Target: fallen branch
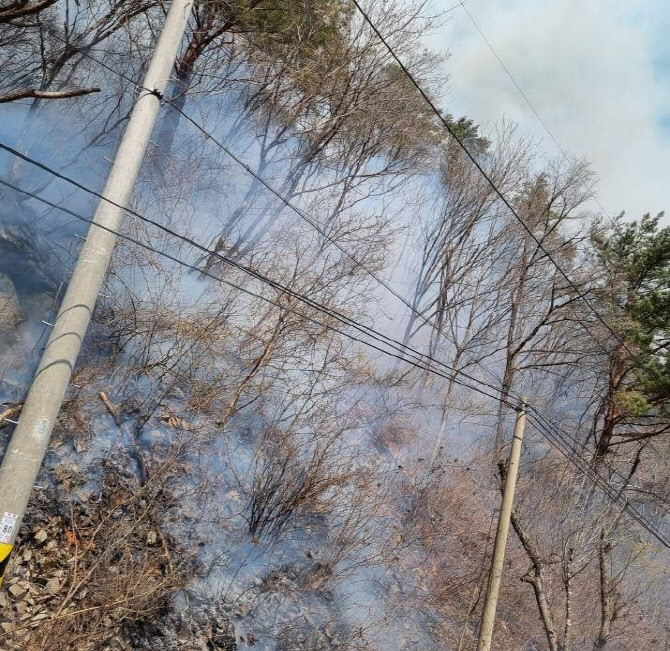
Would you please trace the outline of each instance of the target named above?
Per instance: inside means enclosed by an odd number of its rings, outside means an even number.
[[[117,427],[120,427],[120,419],[118,411],[108,398],[105,393],[101,391],[97,394],[108,412],[112,417]]]
[[[160,529],[158,529],[158,535],[160,539],[167,562],[170,574],[175,574],[172,558],[167,541],[164,535]]]
[[[92,87],[90,88],[77,89],[58,91],[44,91],[37,89],[20,89],[0,96],[0,103],[6,103],[28,98],[43,99],[63,99],[76,97],[101,91],[99,87]]]

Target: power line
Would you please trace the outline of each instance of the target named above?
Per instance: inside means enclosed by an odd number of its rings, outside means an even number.
[[[242,160],[201,124],[189,115],[171,100],[161,96],[162,102],[178,112],[189,122],[204,135],[206,139],[210,140],[240,166],[244,169],[285,205],[292,210],[302,219],[311,226],[339,250],[406,306],[425,323],[435,328],[442,336],[449,339],[440,327],[420,312],[401,295],[392,288],[375,273],[360,262],[334,239],[316,222],[283,195]],[[1,147],[48,172],[53,174],[100,198],[106,201],[106,198],[70,178],[56,172],[47,166],[36,161],[0,143]],[[108,71],[141,88],[143,88],[127,76],[111,67],[88,53],[82,53],[93,62],[98,64]],[[454,373],[459,373],[473,381],[480,382],[494,391],[500,391],[497,387],[477,379],[471,376],[463,370],[455,369],[444,363],[440,363]],[[474,361],[477,367],[484,370],[499,385],[503,384],[501,380],[486,366],[479,361],[472,358],[466,350],[467,356]],[[584,324],[586,330],[606,354],[610,352],[603,348]],[[508,394],[519,400],[520,398],[510,389]],[[155,226],[162,228],[160,224],[153,222]],[[435,358],[429,357],[433,362]],[[462,6],[462,3],[454,7]],[[136,214],[135,216],[143,218]],[[377,34],[381,38],[381,34]],[[414,82],[415,86],[419,86]]]
[[[586,296],[580,291],[528,227],[453,130],[447,121],[433,103],[360,5],[357,0],[351,0],[358,10],[436,115],[450,134],[456,141],[502,201],[549,259],[598,319],[631,356],[640,368],[655,379],[659,379],[658,373],[645,366],[616,333],[593,306]],[[170,101],[162,97],[162,101],[178,111],[207,137],[211,139],[234,160],[241,165],[269,190],[315,228],[331,242],[330,237],[302,212],[271,186],[199,124]],[[81,51],[80,54],[109,71],[141,89],[153,92],[153,90],[144,88],[139,83],[93,56],[88,52]],[[363,267],[369,274],[406,305],[426,323],[434,327],[445,336],[443,330],[431,322],[372,272]],[[475,23],[482,36],[499,60],[501,64],[533,110],[538,113],[516,82],[509,71],[479,28]],[[589,330],[586,324],[581,322],[585,329],[603,352],[610,354]],[[501,379],[481,363],[476,362],[478,366],[487,372],[499,384]],[[551,133],[539,114],[536,114],[561,152],[565,153]],[[336,242],[332,242],[346,255],[358,264],[356,260]],[[67,45],[67,40],[49,30],[51,35]],[[467,12],[464,1],[447,10],[450,11],[460,6]],[[466,375],[463,371],[451,369]],[[475,22],[468,11],[471,21]]]
[[[380,347],[341,329],[325,323],[296,310],[223,278],[206,271],[164,251],[159,250],[137,239],[101,225],[73,210],[56,204],[33,192],[21,188],[10,182],[0,178],[0,184],[31,197],[49,206],[111,233],[118,237],[159,255],[169,260],[253,297],[292,313],[316,325],[338,333],[353,341],[364,345],[386,355],[400,360],[416,368],[429,372],[446,379],[453,379],[430,366],[409,360],[405,357]],[[245,272],[276,290],[299,300],[308,306],[336,319],[345,325],[352,327],[367,336],[373,336],[364,330],[371,330],[373,334],[382,337],[381,342],[388,346],[397,342],[332,310],[299,293],[284,287],[280,284],[219,254],[218,255],[223,261]],[[596,473],[596,478],[592,478],[592,469],[581,467],[571,455],[560,448],[561,452],[605,491],[610,498],[621,504],[620,497],[613,492],[603,477]],[[670,549],[670,544],[665,542],[661,533],[656,531],[642,516],[625,502],[622,507],[647,530]],[[516,406],[500,396],[493,395],[476,386],[454,379],[455,383],[494,400],[499,400],[511,408]],[[207,251],[207,248],[192,241],[188,241],[199,249]],[[587,462],[578,457],[583,464]]]
[[[359,261],[336,240],[331,237],[323,228],[258,174],[217,138],[172,101],[164,98],[164,102],[179,113],[189,122],[197,128],[207,139],[211,141],[266,188],[284,204],[310,225],[330,243],[339,250],[357,266],[362,269],[372,278],[407,307],[426,324],[435,328],[442,336],[447,337],[442,328],[419,311],[414,306],[382,279],[375,272]],[[484,370],[497,382],[502,383],[500,379],[489,369],[482,364],[477,365]]]
[[[180,114],[233,160],[244,169],[287,206],[360,267],[364,269],[369,275],[407,306],[426,323],[437,328],[438,332],[444,335],[443,330],[433,323],[390,287],[373,272],[359,262],[335,240],[330,237],[319,225],[272,186],[210,132],[173,102],[163,97],[161,100]],[[45,171],[104,201],[110,201],[106,197],[69,177],[0,142],[0,147]],[[82,52],[83,55],[109,72],[116,75],[142,90],[141,85],[126,75],[108,65],[87,52]],[[129,213],[163,230],[169,234],[174,235],[187,242],[189,238],[184,238],[152,220],[147,219],[134,211],[121,207]],[[499,388],[476,379],[462,370],[455,369],[444,363],[439,363],[455,373],[459,373],[472,381],[478,381],[494,391],[501,393]],[[487,372],[500,385],[502,381],[489,369],[480,362],[476,362],[477,366]],[[509,394],[519,400],[511,389]],[[456,9],[460,5],[455,5],[452,9]],[[52,35],[61,40],[57,34]],[[195,242],[188,242],[196,246]]]
[[[593,463],[577,452],[575,448],[580,448],[586,453],[591,455],[585,443],[581,442],[564,429],[545,416],[534,407],[529,407],[529,410],[533,412],[538,420],[542,422],[544,426],[551,430],[565,441],[569,441],[574,446],[571,451],[571,454],[579,459],[595,472],[598,472]],[[613,476],[623,481],[621,491],[628,485],[632,490],[643,490],[631,482],[629,477],[627,477],[608,464],[600,462]],[[670,514],[670,502],[659,495],[652,494],[656,501],[662,503],[661,507],[665,514]],[[603,481],[608,481],[604,476]]]
[[[386,345],[391,345],[404,354],[408,350],[412,351],[420,362],[425,356],[430,360],[477,382],[481,381],[438,361],[396,341],[366,326],[362,326],[354,321],[327,308],[277,283],[238,263],[204,247],[195,242],[135,213],[133,216],[136,216],[206,252],[268,284],[278,291],[285,293],[330,316],[370,337],[377,339]],[[442,116],[394,52],[362,9],[356,0],[352,0],[383,43],[440,119],[451,135],[458,143],[508,208],[566,280],[586,303],[598,318],[633,357],[637,359],[624,343],[609,326],[592,306],[585,295],[583,295],[553,258],[518,215],[467,149],[463,143],[455,134],[448,123]],[[324,237],[336,245],[341,251],[369,273],[375,279],[415,312],[427,323],[433,325],[426,317],[419,313],[397,293],[374,274],[363,266],[336,242],[332,241],[330,237],[314,222],[267,183],[231,152],[217,141],[217,145],[253,175],[269,190],[321,233]],[[283,309],[289,309],[268,299],[213,275],[168,254],[157,250],[129,237],[117,234],[121,237],[170,259],[195,271],[232,286],[251,295],[274,304]],[[380,348],[368,342],[359,339],[345,332],[314,320],[301,313],[289,310],[323,327],[327,327],[341,334],[386,354],[406,362],[417,368],[431,372],[447,379],[452,379],[430,367],[409,361],[403,357]],[[0,180],[5,185],[18,191],[23,192],[36,199],[44,202],[53,207],[71,214],[90,223],[87,219],[73,212],[51,203],[38,196],[28,192],[7,182]],[[206,136],[215,140],[211,134],[171,102],[162,98],[165,103],[171,105],[200,130]],[[117,74],[131,83],[136,84],[133,80],[103,63],[86,53],[81,53],[111,72]],[[495,400],[502,400],[502,398],[494,396],[477,388],[454,379],[456,383],[476,391]],[[64,176],[56,173],[60,178],[72,182],[79,187],[107,201],[107,199]],[[495,387],[482,383],[496,391],[500,391]],[[19,153],[15,153],[28,161],[28,158]],[[37,164],[48,171],[53,171],[42,165]],[[132,212],[123,207],[126,212],[133,214]],[[513,406],[508,402],[502,401],[509,406]],[[587,462],[577,455],[583,463]],[[600,480],[605,480],[599,475]]]
[[[201,245],[194,240],[175,231],[133,210],[124,208],[115,203],[100,193],[43,163],[0,142],[0,148],[50,174],[56,178],[63,180],[77,188],[113,205],[123,208],[127,213],[198,249],[203,252],[215,256],[224,262],[253,275],[257,276],[257,273],[241,264],[226,257]],[[480,383],[493,391],[502,395],[501,391],[498,387],[485,383],[464,371],[455,368],[428,355],[424,355],[417,350],[390,338],[375,330],[362,325],[356,322],[356,327],[362,327],[373,332],[373,338],[392,346],[395,350],[404,354],[409,350],[419,363],[424,357],[454,373],[459,374],[471,381]],[[559,430],[557,425],[545,417],[533,406],[528,407],[550,426]],[[575,438],[570,439],[585,452],[587,451],[585,444],[580,442]],[[202,131],[201,126],[196,123],[188,116],[184,114],[187,119],[193,122]],[[496,400],[500,399],[486,392],[487,396]],[[51,204],[55,209],[66,210],[59,206]],[[618,473],[608,465],[608,469],[614,474]],[[331,311],[331,316],[335,313],[339,317],[345,316]],[[510,390],[510,395],[515,398],[515,394]],[[43,202],[42,197],[34,197]],[[287,291],[287,288],[279,287],[283,291]],[[569,436],[565,431],[561,430],[565,436]],[[320,306],[322,310],[331,309]],[[583,463],[589,463],[581,457]],[[21,189],[14,187],[15,190],[22,191]],[[246,164],[239,162],[246,168]],[[479,368],[486,368],[480,364]],[[231,156],[236,158],[231,152]],[[370,333],[365,333],[370,337]]]
[[[665,547],[670,549],[670,540],[657,528],[651,523],[633,506],[614,491],[605,478],[588,465],[584,465],[584,460],[577,456],[577,458],[564,448],[565,442],[562,438],[540,422],[529,418],[530,422],[539,433],[571,463],[575,466],[584,474],[614,502],[620,505],[625,512]],[[577,461],[582,460],[582,465]]]
[[[407,300],[374,272],[358,260],[334,239],[316,222],[262,177],[202,125],[188,114],[171,100],[161,96],[161,101],[179,113],[204,135],[206,139],[210,140],[240,166],[244,169],[285,205],[311,226],[325,239],[339,250],[373,279],[407,307],[426,324],[431,326],[446,339],[450,340],[442,328],[419,311]],[[153,92],[153,89],[147,89],[126,75],[86,52],[80,52],[83,56],[142,90]],[[476,360],[474,360],[478,367],[484,370],[497,384],[502,384],[501,379],[485,366]],[[64,39],[50,31],[53,36],[65,43]],[[446,12],[457,9],[461,4],[457,4]],[[14,154],[23,157],[18,151],[12,150]],[[474,359],[466,352],[469,358]],[[451,369],[462,373],[463,371]],[[491,388],[497,389],[484,383]]]
[[[592,467],[592,461],[587,460],[582,455],[577,452],[577,449],[581,449],[583,453],[592,456],[591,452],[588,448],[585,442],[581,441],[556,423],[544,415],[535,407],[529,405],[528,409],[534,413],[537,419],[543,422],[544,425],[560,435],[564,440],[567,439],[573,446],[572,451],[572,455],[576,456],[590,467]],[[622,480],[624,487],[627,483],[633,490],[642,490],[631,482],[629,478],[624,475],[610,465],[601,461],[601,464],[614,476]],[[670,502],[659,495],[653,494],[653,497],[659,502],[663,504],[662,509],[666,514],[670,514]]]
[[[442,329],[418,311],[403,297],[353,256],[335,240],[330,237],[316,222],[272,186],[219,140],[203,126],[170,100],[163,98],[163,102],[170,106],[179,113],[189,122],[197,128],[205,137],[216,145],[286,205],[356,264],[424,321],[428,325],[435,327],[437,331],[447,338]],[[461,374],[471,380],[480,382],[495,391],[500,391],[500,389],[475,378],[462,371],[449,366],[445,362],[437,362],[452,371]],[[501,383],[500,379],[486,366],[475,360],[477,367],[483,369],[496,381]],[[557,425],[542,415],[535,409],[530,407],[540,417],[556,429],[559,429]],[[578,446],[587,451],[586,445],[576,439],[570,439]],[[624,477],[609,465],[604,464],[614,474],[622,478]],[[520,399],[510,388],[509,395],[518,400]],[[589,463],[583,457],[579,456],[583,463]],[[426,357],[432,361],[438,361],[428,355]],[[540,246],[547,256],[551,258],[545,249]],[[589,334],[593,337],[586,326],[582,323]],[[424,355],[415,351],[419,356]],[[570,284],[574,287],[569,279],[567,279]],[[506,404],[511,407],[511,402]],[[560,430],[567,436],[564,430]]]
[[[445,364],[423,355],[387,336],[309,298],[269,278],[258,272],[236,262],[168,229],[166,232],[183,240],[202,251],[216,256],[224,262],[266,284],[280,293],[291,296],[310,307],[327,315],[369,337],[398,351],[394,353],[344,331],[319,321],[230,281],[224,279],[199,268],[168,253],[154,248],[130,236],[122,234],[98,224],[93,225],[201,274],[228,285],[249,295],[274,305],[320,326],[334,331],[387,355],[405,362],[419,369],[427,371],[445,379],[452,379],[450,376],[420,361],[425,357],[441,366]],[[0,184],[31,197],[53,208],[61,211],[87,223],[92,224],[92,220],[71,209],[61,206],[32,192],[22,188],[0,177]],[[453,379],[456,384],[475,391],[495,401],[502,400],[502,397],[491,394],[478,387]],[[417,363],[396,353],[410,350]],[[155,222],[146,218],[142,220],[163,229],[167,230]],[[482,383],[475,378],[470,378],[475,382]],[[514,406],[509,402],[504,402],[509,406]]]
[[[322,227],[277,190],[242,160],[201,124],[194,119],[172,101],[162,97],[163,102],[178,112],[204,135],[206,139],[210,140],[223,151],[235,162],[244,169],[283,203],[317,231],[328,241],[367,273],[382,286],[405,305],[425,323],[436,328],[439,333],[446,337],[444,330],[426,317],[371,270],[361,263],[325,231]],[[501,380],[487,367],[474,359],[476,366],[488,373],[497,383],[502,384]],[[459,373],[473,381],[480,381],[461,370],[455,369],[445,363],[439,362],[454,373]],[[482,382],[486,386],[495,391],[500,391],[498,387]],[[586,451],[585,444],[573,439],[576,444]],[[509,395],[518,400],[520,399],[510,388]],[[610,466],[606,464],[609,470],[615,475],[620,474]],[[438,361],[433,358],[428,356],[431,361]],[[555,427],[558,426],[545,419]],[[535,410],[539,417],[543,417]],[[18,155],[22,155],[17,152],[12,152]],[[482,32],[482,38],[486,39]],[[556,145],[560,147],[554,138]],[[0,142],[0,147],[4,146]],[[468,10],[463,6],[466,12]],[[83,189],[88,190],[80,185]]]
[[[480,164],[432,101],[361,6],[358,0],[351,0],[364,19],[423,98],[438,118],[449,134],[457,143],[510,212],[551,262],[557,270],[615,339],[629,354],[637,363],[639,367],[655,379],[661,379],[658,375],[652,372],[650,368],[646,367],[601,315],[588,298],[575,284],[525,222]],[[597,341],[596,337],[583,324],[588,333]]]
[[[621,503],[622,491],[625,485],[616,493],[606,478],[602,476],[592,464],[579,455],[570,450],[570,445],[568,441],[572,441],[568,435],[554,424],[543,417],[540,420],[545,422],[539,423],[541,428],[548,432],[566,448],[569,452],[563,454],[569,457],[570,461],[575,464],[592,479],[593,482],[603,489],[605,489],[610,497],[616,497],[616,502]],[[625,504],[634,512],[636,519],[640,518],[648,522],[637,509],[626,500],[624,500]],[[628,478],[623,478],[625,483],[628,483]],[[582,465],[577,464],[578,460]],[[608,469],[613,470],[609,466]]]
[[[286,206],[292,210],[301,218],[323,236],[326,240],[332,244],[359,267],[363,269],[367,274],[410,309],[410,311],[419,317],[424,323],[433,327],[443,336],[448,339],[442,328],[438,326],[436,322],[432,321],[420,312],[401,295],[391,287],[373,271],[360,262],[325,231],[320,225],[288,199],[257,173],[231,150],[227,147],[215,136],[200,123],[193,118],[171,100],[163,97],[162,101],[175,110],[203,134],[206,139],[210,140],[219,148],[223,151],[234,161],[245,170],[275,196]],[[572,282],[552,258],[550,254],[546,251],[532,233],[531,234],[542,250],[562,274],[568,282],[577,292],[580,297],[586,300],[586,296],[582,295]],[[466,355],[475,363],[477,367],[483,370],[501,386],[502,382],[490,369],[479,361],[472,358],[467,350]],[[471,380],[480,382],[494,391],[499,391],[498,387],[496,387],[477,379],[458,369],[451,367],[445,363],[439,362],[443,365],[456,373],[460,373]],[[549,133],[557,146],[562,153],[567,156],[551,133],[546,125],[523,92],[519,86],[514,82],[517,87],[536,114]],[[589,330],[586,324],[581,322],[586,331],[594,340],[599,347],[607,354],[610,354],[596,339]],[[587,301],[587,304],[598,318],[605,323],[601,317]],[[521,400],[510,388],[509,395],[517,400]],[[471,17],[471,19],[487,43],[489,42]],[[488,178],[487,179],[499,196],[503,197]],[[456,6],[461,6],[466,12],[468,11],[463,2]],[[619,339],[629,353],[633,354],[625,345],[623,341]],[[396,59],[400,63],[394,52],[390,51]],[[514,81],[509,71],[505,68],[510,77]],[[438,361],[429,356],[427,356],[432,361]],[[497,55],[490,44],[489,45],[494,53]],[[608,326],[609,331],[616,335]],[[499,59],[501,64],[505,67],[501,59]],[[583,449],[586,449],[584,444],[581,444]],[[610,468],[615,475],[616,471]],[[462,148],[463,143],[459,142]],[[381,34],[377,33],[381,39]],[[452,133],[455,138],[459,138]],[[515,214],[518,220],[520,218]],[[442,121],[447,125],[446,121]],[[472,160],[477,165],[476,161]]]
[[[70,177],[31,157],[18,151],[0,141],[0,148],[15,156],[80,189],[114,206],[122,209],[129,214],[194,247],[202,252],[215,257],[228,264],[249,274],[255,275],[257,272],[246,266],[198,243],[194,240],[167,227],[154,220],[150,219],[136,211],[120,206],[103,195]],[[454,373],[459,373],[470,380],[479,383],[496,392],[500,391],[498,387],[487,383],[447,364],[396,340],[389,338],[375,330],[361,324],[356,325],[369,330],[379,336],[390,340],[399,351],[410,351],[418,359],[426,358],[431,362],[439,365]],[[338,316],[347,319],[351,318],[338,313],[333,310]],[[52,205],[57,209],[67,210],[59,206]],[[24,192],[24,190],[14,187],[17,191]],[[282,286],[282,292],[288,289]]]
[[[626,512],[643,526],[666,546],[670,549],[670,543],[664,535],[656,528],[626,500],[622,500],[621,494],[614,491],[606,478],[601,475],[581,457],[571,452],[567,443],[553,428],[548,427],[539,421],[533,423],[531,418],[531,422],[537,431],[555,448],[583,473],[613,501],[622,506]]]
[[[462,8],[475,28],[494,56],[503,70],[544,129],[556,147],[562,155],[564,160],[568,158],[568,153],[560,144],[550,128],[528,96],[520,86],[511,72],[482,30],[471,13],[467,8],[465,2],[460,2],[458,6]],[[598,197],[592,198],[605,215],[609,213],[602,205]]]

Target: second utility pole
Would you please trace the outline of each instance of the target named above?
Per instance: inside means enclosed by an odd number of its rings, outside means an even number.
[[[84,338],[115,245],[117,232],[122,224],[124,208],[130,200],[141,164],[160,108],[160,99],[167,86],[193,5],[193,0],[172,0],[163,28],[108,178],[103,194],[109,201],[100,201],[79,256],[53,328],[25,402],[17,425],[0,466],[0,582],[23,517]]]
[[[502,501],[495,541],[484,609],[479,634],[477,651],[489,651],[491,647],[499,590],[503,571],[508,533],[514,498],[526,418],[526,399],[522,398],[517,414],[510,455],[504,483]]]

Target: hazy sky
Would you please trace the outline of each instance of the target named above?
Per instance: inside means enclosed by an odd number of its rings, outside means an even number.
[[[599,198],[604,208],[613,213],[625,210],[631,219],[645,212],[670,211],[670,0],[468,0],[465,5],[564,149],[589,158],[600,179]],[[452,53],[446,65],[451,81],[442,103],[454,115],[465,115],[485,124],[506,116],[519,123],[523,132],[543,138],[542,149],[552,156],[558,151],[456,0],[430,0],[433,9],[450,9],[447,25],[428,37],[430,47]]]

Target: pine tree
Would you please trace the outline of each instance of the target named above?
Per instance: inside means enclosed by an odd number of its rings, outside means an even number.
[[[605,395],[601,400],[594,424],[597,458],[602,458],[613,445],[641,440],[660,435],[670,430],[668,404],[670,397],[670,227],[659,227],[662,213],[653,218],[647,213],[640,221],[626,222],[621,214],[609,228],[594,230],[592,238],[602,275],[598,294],[605,317],[616,330],[619,340],[612,350],[609,359],[609,373]]]

